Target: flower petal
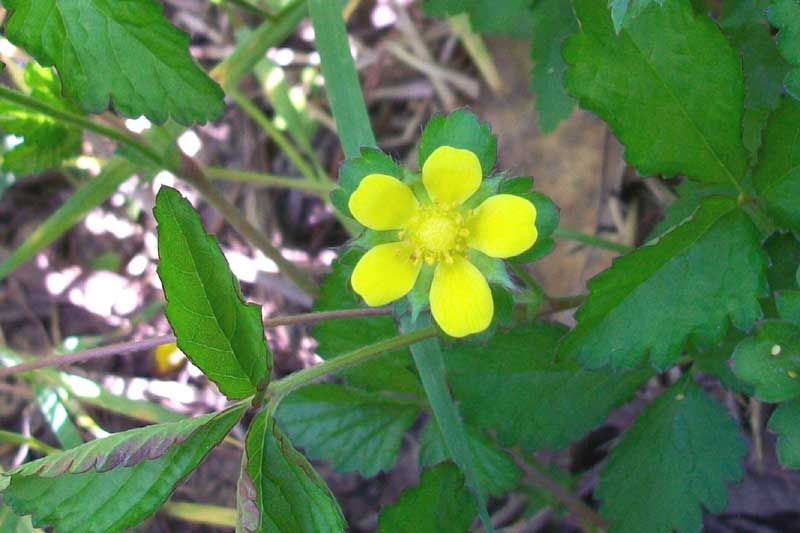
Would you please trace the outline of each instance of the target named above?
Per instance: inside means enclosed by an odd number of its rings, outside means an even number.
[[[499,194],[488,198],[476,209],[474,214],[467,220],[467,228],[470,232],[468,245],[491,257],[498,258],[508,258],[521,254],[530,248],[536,241],[538,234],[535,224],[537,212],[535,206],[528,200],[518,196],[507,194]]]
[[[413,288],[422,265],[421,261],[415,262],[410,259],[414,250],[412,246],[405,242],[396,242],[376,246],[368,251],[358,262],[351,277],[351,281],[353,288],[364,300],[370,306],[381,306],[394,301],[404,296]]]
[[[486,279],[480,271],[465,258],[457,257],[451,265],[445,262],[440,263],[435,271],[430,293],[431,310],[434,318],[443,331],[453,337],[461,337],[486,330],[493,317],[494,305],[491,291]]]
[[[424,163],[422,171],[422,180],[428,193],[435,202],[460,205],[479,189],[482,178],[482,171],[479,159],[472,151],[447,146],[441,146],[434,151]]]
[[[396,178],[381,174],[370,174],[363,178],[359,185],[350,197],[348,206],[355,219],[368,228],[379,231],[403,228],[416,211],[418,207],[418,203],[411,189],[406,185]]]

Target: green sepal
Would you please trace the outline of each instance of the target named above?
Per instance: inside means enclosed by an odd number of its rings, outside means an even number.
[[[470,249],[467,254],[467,258],[486,278],[488,282],[509,289],[514,289],[515,285],[509,274],[504,261],[503,260],[490,257],[475,249]]]
[[[481,123],[475,114],[465,109],[459,109],[448,115],[436,114],[427,124],[420,140],[419,157],[419,166],[421,170],[427,158],[438,148],[442,146],[448,146],[472,151],[480,161],[484,177],[490,176],[495,164],[497,149],[497,140],[488,123]]]
[[[348,203],[350,195],[355,191],[364,177],[371,174],[383,174],[403,180],[404,176],[404,171],[390,156],[378,149],[374,148],[364,147],[361,151],[360,157],[347,159],[342,164],[339,170],[339,182],[340,188],[335,190],[331,194],[331,201],[340,212],[352,218]]]
[[[420,314],[429,307],[429,295],[435,269],[435,266],[423,264],[416,282],[410,293],[407,295],[408,307],[411,314],[411,321],[416,322]]]

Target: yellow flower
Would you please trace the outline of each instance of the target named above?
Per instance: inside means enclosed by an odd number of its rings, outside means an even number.
[[[473,249],[494,258],[508,258],[524,253],[537,240],[536,207],[525,198],[508,194],[499,194],[489,197],[475,209],[467,209],[462,206],[479,188],[483,177],[480,161],[473,152],[443,145],[435,150],[424,163],[422,170],[422,182],[427,193],[427,198],[418,198],[409,186],[394,177],[381,174],[372,174],[365,176],[349,199],[349,208],[354,217],[367,228],[379,231],[398,230],[398,242],[377,245],[368,251],[356,265],[351,278],[353,288],[369,306],[382,306],[401,298],[412,290],[424,263],[435,267],[429,296],[433,318],[448,335],[460,337],[483,331],[490,325],[494,311],[492,295],[487,279],[468,259],[468,250]]]

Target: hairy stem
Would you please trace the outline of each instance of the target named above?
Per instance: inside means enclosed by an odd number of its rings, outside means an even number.
[[[42,101],[0,85],[0,98],[18,105],[47,115],[65,124],[88,130],[115,141],[134,150],[157,166],[163,166],[163,158],[154,149],[135,137],[122,130],[98,123],[78,114],[56,108]]]
[[[319,378],[360,364],[389,352],[411,345],[438,335],[438,329],[433,325],[360,348],[354,351],[297,372],[270,384],[267,392],[273,397],[273,403],[277,403],[281,399],[293,391],[309,384]]]
[[[635,248],[599,237],[572,230],[558,227],[553,234],[556,237],[583,243],[595,247],[609,250],[624,254],[632,252]]]
[[[116,355],[125,355],[151,349],[164,344],[174,343],[176,339],[174,335],[166,335],[143,340],[120,343],[79,352],[42,358],[5,368],[0,368],[0,379],[8,376],[41,368],[50,367],[60,367],[100,358],[110,357]],[[313,323],[326,320],[383,315],[391,314],[391,308],[382,307],[380,308],[360,308],[292,315],[264,320],[264,328],[272,328],[281,326]]]

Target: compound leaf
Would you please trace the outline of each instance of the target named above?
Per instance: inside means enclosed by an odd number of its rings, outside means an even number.
[[[6,37],[13,43],[23,47],[43,66],[56,66],[66,94],[80,104],[85,112],[102,113],[112,103],[115,110],[128,117],[145,116],[159,125],[170,117],[183,125],[217,119],[224,110],[223,91],[198,67],[189,54],[189,37],[170,24],[164,16],[162,4],[154,0],[126,0],[122,3],[105,0],[5,0],[4,4],[11,12],[6,24]]]
[[[662,394],[637,420],[611,452],[600,477],[596,494],[602,502],[600,512],[611,524],[609,531],[638,533],[642,532],[661,533],[700,531],[702,524],[702,505],[712,512],[722,512],[727,500],[726,482],[737,481],[742,477],[742,458],[747,451],[736,424],[721,405],[709,397],[693,383],[682,380]]]
[[[529,449],[544,448],[560,449],[603,422],[612,409],[629,400],[637,389],[653,373],[649,370],[621,373],[583,370],[575,359],[567,358],[556,361],[554,355],[559,339],[567,331],[564,327],[542,323],[520,326],[506,333],[498,333],[485,345],[458,344],[445,349],[448,379],[466,420],[471,426],[496,431],[499,442],[506,446],[519,444]]]
[[[190,204],[174,188],[162,187],[157,196],[154,213],[158,223],[159,274],[167,301],[166,315],[177,337],[177,343],[182,352],[212,380],[229,399],[242,399],[254,394],[259,383],[270,375],[271,355],[266,344],[259,305],[245,303],[237,279],[233,276],[222,252],[213,237],[206,234],[199,217]]]
[[[653,366],[661,370],[675,361],[690,338],[702,346],[710,346],[722,340],[728,329],[729,321],[742,330],[749,329],[762,314],[758,298],[766,294],[766,274],[767,258],[760,245],[760,236],[754,225],[733,199],[713,197],[704,199],[693,217],[651,244],[615,261],[612,267],[589,282],[590,295],[576,315],[577,327],[566,336],[561,348],[561,354],[576,355],[589,369],[605,366],[635,368],[648,353]]]
[[[769,213],[784,227],[800,234],[800,102],[790,98],[785,98],[778,109],[772,115],[764,132],[763,143],[758,165],[754,168],[752,179],[758,193],[765,200]]]
[[[576,0],[574,5],[583,30],[567,39],[563,54],[568,66],[565,78],[568,92],[578,99],[581,107],[596,113],[607,122],[626,148],[626,159],[644,175],[684,175],[697,180],[719,183],[740,181],[746,169],[747,155],[742,143],[741,127],[744,92],[741,59],[709,17],[695,15],[688,0],[671,0],[660,7],[652,2],[616,36],[605,0]]]
[[[374,393],[369,393],[353,388],[331,384],[320,384],[305,387],[293,393],[282,401],[276,417],[292,441],[304,449],[310,458],[330,461],[339,472],[359,471],[365,478],[392,468],[399,452],[403,437],[419,414],[418,404]]]
[[[463,476],[458,469],[450,463],[444,463],[423,472],[419,485],[404,492],[395,503],[383,509],[379,519],[379,533],[462,533],[467,531],[476,513],[474,504],[465,484]]]
[[[36,527],[52,525],[60,532],[103,533],[118,531],[135,525],[158,509],[174,489],[175,485],[195,469],[202,460],[225,436],[241,417],[246,408],[243,404],[218,413],[173,423],[150,426],[120,433],[84,444],[76,448],[31,462],[0,476],[5,501],[19,515],[32,515]]]
[[[302,533],[343,533],[346,524],[338,503],[324,482],[304,457],[294,449],[288,439],[277,426],[274,418],[264,409],[253,419],[246,440],[246,451],[243,459],[237,494],[237,531],[247,532]]]

